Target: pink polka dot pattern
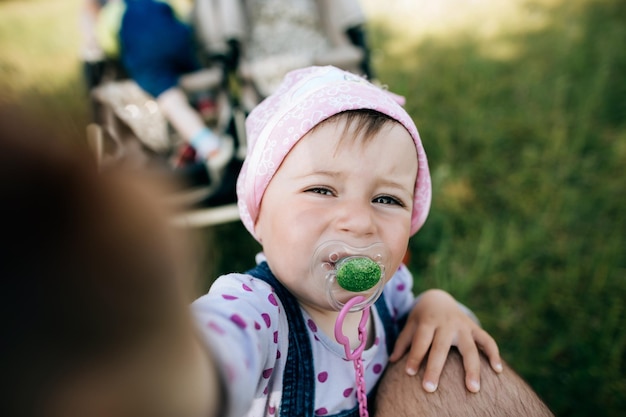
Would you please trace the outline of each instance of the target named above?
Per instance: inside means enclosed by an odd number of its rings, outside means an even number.
[[[238,297],[231,295],[226,294],[222,294],[222,297],[227,300],[233,300],[238,299]]]
[[[231,383],[232,383],[235,381],[236,377],[236,373],[232,366],[230,364],[226,364],[225,367],[225,371],[227,380]]]
[[[374,343],[374,345],[377,345],[375,346],[379,345],[380,341],[380,338],[378,337],[376,337]]]
[[[274,343],[278,343],[278,331],[275,331],[273,334],[273,339]]]
[[[276,357],[276,359],[280,359],[281,358],[281,354],[280,350],[277,350]]]
[[[237,314],[233,314],[230,318],[232,322],[242,329],[245,329],[246,327],[247,326],[245,321]]]
[[[254,322],[254,326],[256,330],[260,330],[261,329],[261,325],[256,321]]]
[[[326,415],[328,414],[328,410],[326,408],[322,407],[316,410],[315,409],[315,414],[318,415]]]
[[[271,415],[275,415],[276,411],[276,407],[274,406],[269,406],[268,411],[269,414]]]
[[[343,391],[343,395],[346,399],[347,398],[351,395],[354,390],[355,389],[351,387],[346,389]]]
[[[328,373],[324,371],[318,374],[318,381],[322,383],[326,382],[326,381],[328,378]]]
[[[381,373],[383,368],[381,364],[375,364],[372,369],[375,374],[379,374]]]
[[[406,287],[404,283],[399,283],[396,288],[397,288],[398,291],[403,291],[407,288]]]
[[[270,368],[266,369],[262,372],[263,378],[267,379],[272,375],[273,369],[274,368]]]
[[[224,335],[225,333],[224,329],[219,326],[218,324],[211,321],[207,324],[207,327],[213,330],[217,333],[221,335]]]
[[[312,321],[314,320],[308,319],[307,324],[311,331],[316,332],[318,331],[316,324]]]
[[[249,286],[244,283],[243,285],[242,283],[242,287],[245,291],[252,292],[252,290]]]
[[[270,294],[269,293],[268,300],[272,305],[277,306],[278,306],[278,304],[274,295],[275,294]]]
[[[262,317],[265,323],[268,328],[271,326],[271,320],[270,316],[266,313],[262,313]]]

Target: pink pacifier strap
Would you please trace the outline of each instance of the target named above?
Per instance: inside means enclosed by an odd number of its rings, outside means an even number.
[[[365,382],[363,365],[362,360],[362,353],[365,347],[367,340],[367,332],[366,325],[370,315],[370,307],[363,308],[361,318],[358,327],[358,333],[359,345],[351,352],[349,338],[343,334],[343,324],[347,314],[353,306],[365,300],[364,296],[356,296],[349,300],[342,308],[337,318],[334,331],[336,340],[343,345],[347,359],[352,360],[355,370],[355,378],[357,385],[357,397],[359,404],[360,417],[368,417],[366,386]]]

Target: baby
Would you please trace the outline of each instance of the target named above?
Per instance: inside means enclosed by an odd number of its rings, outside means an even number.
[[[199,112],[189,102],[185,91],[193,90],[192,72],[198,74],[202,67],[197,53],[194,36],[189,17],[193,4],[192,0],[108,0],[101,6],[94,4],[94,0],[90,0],[92,8],[97,10],[96,38],[109,59],[118,60],[127,74],[131,78],[147,93],[154,98],[164,116],[184,141],[191,146],[198,160],[207,160],[214,175],[218,175],[233,153],[233,143],[231,138],[222,138],[206,126]]]
[[[243,274],[230,274],[217,279],[208,293],[192,303],[194,314],[205,340],[221,368],[227,392],[226,407],[229,416],[290,415],[367,415],[367,397],[371,398],[386,366],[408,352],[406,372],[413,376],[428,353],[428,362],[421,384],[426,391],[435,392],[450,346],[457,346],[463,357],[467,389],[476,393],[480,388],[480,363],[478,345],[487,356],[494,371],[500,372],[502,367],[496,343],[448,293],[433,289],[414,298],[411,273],[402,263],[410,237],[420,229],[427,216],[431,199],[431,184],[426,156],[413,121],[400,104],[403,99],[352,74],[329,66],[290,71],[276,92],[255,108],[247,119],[248,153],[238,180],[239,209],[244,225],[263,247],[255,268]],[[363,280],[357,275],[348,278],[357,284],[348,286],[339,279],[353,259],[369,260],[375,272]]]

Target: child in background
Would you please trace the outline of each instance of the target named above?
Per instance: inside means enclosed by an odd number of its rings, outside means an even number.
[[[56,146],[60,141],[45,130],[33,130],[41,121],[26,120],[8,109],[0,109],[0,228],[3,242],[0,254],[0,326],[2,333],[0,350],[0,416],[7,417],[199,417],[219,416],[219,387],[216,373],[195,332],[188,309],[192,283],[182,255],[191,251],[173,234],[151,185],[127,175],[98,173],[89,155]]]
[[[201,69],[197,54],[193,31],[188,22],[193,1],[189,0],[109,0],[99,13],[97,29],[98,40],[109,57],[118,57],[125,71],[141,88],[154,97],[165,117],[185,141],[194,149],[197,159],[208,161],[209,167],[218,173],[230,160],[234,152],[232,138],[221,137],[206,126],[199,112],[191,106],[185,93],[180,85],[181,77]]]
[[[198,324],[226,379],[228,416],[364,415],[365,394],[371,398],[388,361],[398,361],[409,349],[406,372],[414,376],[428,351],[428,362],[421,386],[428,392],[435,391],[450,346],[457,346],[463,357],[466,388],[473,393],[480,390],[479,346],[496,372],[503,370],[496,343],[448,293],[432,289],[415,298],[412,293],[412,275],[402,263],[410,237],[418,231],[426,219],[431,199],[431,185],[426,156],[414,123],[399,103],[401,98],[350,73],[329,66],[307,68],[290,72],[276,92],[254,109],[247,120],[248,153],[240,174],[237,189],[242,222],[263,248],[254,270],[218,277],[207,294],[191,304]],[[380,273],[372,287],[348,289],[339,282],[342,262],[353,257],[376,262]]]

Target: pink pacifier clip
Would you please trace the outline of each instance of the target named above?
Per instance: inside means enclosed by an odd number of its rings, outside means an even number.
[[[370,315],[370,307],[363,308],[361,319],[358,326],[358,333],[359,345],[351,352],[350,339],[343,334],[343,323],[346,315],[354,305],[364,301],[366,297],[360,296],[356,296],[349,300],[340,311],[336,321],[334,331],[336,340],[344,346],[345,352],[347,359],[353,361],[355,372],[355,379],[357,383],[357,397],[359,405],[360,417],[368,417],[366,385],[365,382],[363,365],[362,360],[362,353],[365,348],[367,340],[367,332],[366,325]]]

